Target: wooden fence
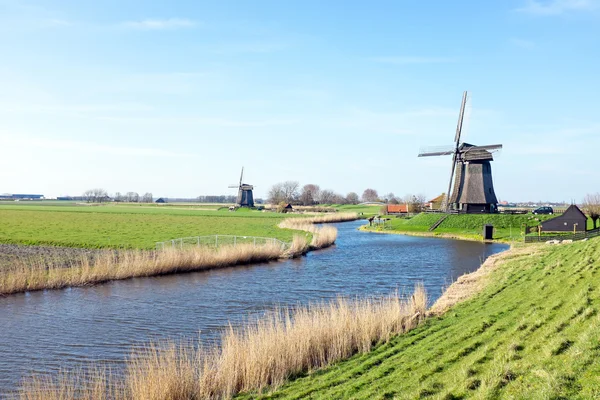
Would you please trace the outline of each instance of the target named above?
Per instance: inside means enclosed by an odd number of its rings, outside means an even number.
[[[579,232],[572,234],[540,235],[542,236],[535,235],[525,236],[525,243],[545,242],[553,240],[571,240],[575,241],[600,236],[600,228],[595,229],[590,230],[583,232]]]

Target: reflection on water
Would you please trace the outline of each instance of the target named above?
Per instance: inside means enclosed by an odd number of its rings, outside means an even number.
[[[303,258],[281,262],[231,268],[206,272],[119,281],[93,287],[29,293],[0,298],[0,394],[15,389],[22,378],[32,373],[55,373],[60,369],[87,365],[91,362],[107,363],[117,371],[132,347],[158,338],[216,340],[227,323],[240,324],[250,316],[256,316],[279,305],[294,305],[331,298],[338,295],[365,296],[376,294],[387,294],[396,289],[410,291],[417,282],[423,282],[432,300],[440,296],[442,289],[459,276],[477,268],[485,257],[506,249],[507,245],[359,232],[355,229],[364,222],[337,224],[339,231],[337,246],[310,254]]]

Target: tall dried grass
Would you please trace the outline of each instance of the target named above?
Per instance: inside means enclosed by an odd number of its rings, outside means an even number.
[[[90,285],[113,280],[119,280],[137,277],[153,276],[183,272],[201,271],[235,265],[274,260],[283,256],[283,248],[278,244],[268,244],[254,247],[251,243],[234,246],[226,246],[215,249],[203,247],[194,247],[183,249],[166,249],[158,252],[148,251],[107,252],[93,257],[83,255],[66,268],[63,262],[54,262],[42,259],[38,262],[16,262],[0,274],[0,295],[4,295],[28,291]]]
[[[231,327],[223,334],[220,347],[207,348],[177,345],[172,343],[154,345],[131,354],[124,377],[119,381],[108,378],[106,374],[97,373],[94,379],[83,380],[75,376],[52,379],[31,379],[22,388],[21,399],[27,400],[84,398],[90,400],[110,398],[119,399],[165,399],[178,400],[231,398],[239,392],[258,391],[279,386],[289,379],[303,372],[321,368],[356,354],[370,351],[374,345],[388,341],[393,336],[416,327],[425,316],[428,298],[422,285],[418,285],[410,298],[401,298],[397,293],[388,297],[351,300],[346,298],[339,298],[328,303],[319,303],[293,309],[280,309],[242,328],[236,329]],[[109,388],[101,392],[100,387]]]
[[[352,221],[358,219],[358,214],[354,213],[337,213],[335,214],[328,214],[315,216],[307,218],[292,218],[286,219],[279,224],[279,228],[300,230],[308,232],[312,234],[312,239],[309,248],[314,249],[320,249],[328,247],[334,244],[337,237],[337,229],[330,226],[323,226],[319,227],[315,224],[333,223],[338,222]]]

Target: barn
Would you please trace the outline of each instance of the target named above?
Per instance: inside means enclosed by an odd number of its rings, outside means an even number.
[[[388,204],[387,207],[387,214],[404,214],[408,213],[408,205],[406,204],[397,204],[399,205]]]
[[[571,205],[562,215],[545,221],[540,224],[541,228],[543,232],[582,232],[586,231],[587,217],[576,205]]]

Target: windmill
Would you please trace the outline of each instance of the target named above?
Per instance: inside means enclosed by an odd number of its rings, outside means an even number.
[[[238,188],[238,194],[236,204],[240,207],[254,207],[253,190],[253,185],[243,183],[243,176],[244,168],[242,167],[241,175],[240,178],[239,185],[231,185],[227,187],[232,188]]]
[[[467,98],[466,90],[463,95],[456,132],[453,146],[445,148],[429,148],[421,150],[418,157],[425,157],[451,155],[452,159],[451,173],[446,198],[443,207],[446,211],[457,211],[461,213],[493,213],[497,211],[497,198],[494,191],[490,162],[494,160],[492,153],[502,148],[501,144],[478,146],[467,143],[461,141],[461,136]]]

